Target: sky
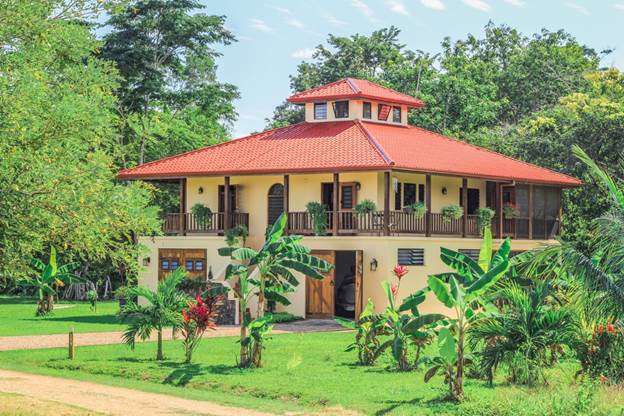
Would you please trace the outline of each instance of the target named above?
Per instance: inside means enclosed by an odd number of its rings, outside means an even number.
[[[201,0],[206,7],[203,13],[225,15],[227,28],[234,33],[238,41],[232,45],[216,48],[224,55],[217,60],[219,81],[232,83],[240,89],[241,98],[235,102],[239,117],[232,127],[232,137],[240,137],[263,129],[274,108],[290,95],[289,78],[301,61],[310,59],[315,46],[326,43],[327,35],[349,36],[356,33],[368,35],[375,30],[393,25],[401,30],[400,40],[408,49],[425,51],[434,54],[439,52],[442,39],[448,36],[455,40],[465,38],[469,33],[482,38],[484,26],[490,21],[515,27],[528,36],[545,28],[552,31],[563,29],[575,36],[578,41],[596,50],[615,49],[601,61],[602,66],[614,66],[624,69],[624,0],[296,0],[287,1],[273,0]]]

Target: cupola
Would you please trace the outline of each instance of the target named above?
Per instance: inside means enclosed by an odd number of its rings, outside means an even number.
[[[422,107],[424,103],[418,99],[391,89],[381,86],[370,81],[351,78],[345,78],[335,82],[307,90],[290,96],[287,101],[296,104],[301,104],[305,106],[305,122],[322,122],[348,120],[356,119],[383,123],[407,125],[407,113],[409,109]]]

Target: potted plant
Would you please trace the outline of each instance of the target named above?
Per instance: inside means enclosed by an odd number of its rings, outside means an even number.
[[[246,240],[249,235],[248,227],[243,224],[238,224],[225,231],[226,244],[231,247],[238,246],[244,247],[246,243]]]
[[[424,217],[427,212],[427,209],[423,202],[415,202],[404,207],[405,212],[413,214],[416,218],[421,219]]]
[[[512,204],[508,203],[504,205],[503,210],[503,217],[506,219],[515,219],[519,217],[520,215],[520,211]]]
[[[354,209],[357,214],[365,214],[370,213],[376,210],[376,205],[372,200],[368,199],[365,199],[355,205]]]
[[[479,208],[477,211],[477,222],[478,228],[480,233],[482,233],[483,229],[490,226],[495,212],[491,209],[486,207],[487,208]]]
[[[312,201],[307,204],[306,207],[307,212],[311,215],[313,231],[315,235],[320,236],[326,235],[328,226],[327,221],[327,211],[325,205],[318,202]]]
[[[207,206],[201,203],[197,203],[192,206],[191,211],[196,220],[198,225],[202,228],[210,228],[212,221],[212,213],[211,209]]]
[[[126,286],[121,286],[115,291],[114,295],[117,300],[118,300],[120,309],[124,308],[127,302],[127,291],[130,289]]]
[[[463,208],[456,204],[452,204],[442,207],[441,211],[442,217],[443,222],[448,223],[452,220],[456,220],[460,219],[463,215]]]

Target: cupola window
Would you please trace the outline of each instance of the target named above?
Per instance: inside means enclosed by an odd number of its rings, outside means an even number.
[[[402,122],[401,121],[401,107],[399,107],[395,106],[394,108],[393,106],[393,114],[392,118],[393,122],[398,123]]]
[[[333,103],[333,107],[335,118],[348,118],[349,114],[349,102],[347,101],[337,101]]]
[[[317,103],[314,103],[314,119],[317,120],[323,120],[327,119],[327,103],[325,102],[321,102]]]
[[[363,113],[362,115],[363,119],[370,119],[372,118],[372,114],[371,103],[369,102],[364,102],[363,105]]]

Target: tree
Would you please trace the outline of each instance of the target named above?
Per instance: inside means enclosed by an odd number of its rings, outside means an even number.
[[[129,302],[120,310],[119,317],[122,322],[130,322],[122,338],[134,350],[137,336],[142,340],[148,339],[153,331],[157,331],[157,360],[163,360],[162,332],[165,327],[171,327],[174,332],[182,326],[182,312],[187,305],[188,297],[177,286],[186,278],[187,272],[182,268],[178,268],[159,283],[155,292],[141,286],[129,287],[126,296]],[[143,305],[138,302],[141,296],[147,304]]]
[[[261,356],[264,337],[270,330],[270,315],[265,315],[267,300],[287,305],[291,302],[283,295],[292,291],[300,283],[292,272],[298,272],[312,278],[320,279],[334,266],[310,254],[310,249],[301,244],[303,237],[295,235],[284,235],[287,218],[285,214],[281,214],[267,234],[266,242],[258,251],[245,247],[226,247],[219,250],[219,255],[228,256],[235,261],[226,268],[226,279],[234,283],[233,291],[239,302],[241,321],[241,351],[239,365],[243,367],[261,367],[262,363]],[[247,312],[247,306],[252,296],[257,296],[257,305],[256,318],[252,319]],[[227,288],[214,288],[209,294],[214,295],[226,292]]]
[[[32,276],[29,259],[43,256],[51,245],[63,251],[64,258],[84,264],[103,260],[116,265],[126,265],[130,272],[135,271],[138,249],[132,238],[138,234],[151,234],[159,228],[155,210],[149,207],[151,188],[142,184],[119,184],[114,181],[113,155],[117,152],[116,122],[114,88],[118,80],[116,70],[109,64],[92,56],[99,46],[86,24],[77,20],[92,3],[40,0],[25,3],[15,0],[8,0],[0,7],[0,152],[3,156],[0,160],[0,276],[5,279]]]
[[[126,167],[220,142],[228,138],[227,126],[237,117],[232,103],[239,95],[236,87],[230,84],[220,83],[216,77],[216,58],[221,55],[212,48],[214,44],[228,45],[236,39],[224,26],[226,17],[199,13],[203,6],[195,0],[135,0],[128,3],[123,11],[112,15],[107,23],[111,30],[105,37],[101,57],[115,63],[122,77],[119,87],[116,92],[119,97],[119,110],[122,116],[122,143],[124,151],[121,157],[121,166]]]
[[[466,334],[472,323],[476,321],[483,311],[492,308],[488,303],[485,294],[508,270],[510,266],[509,256],[511,249],[509,239],[505,239],[492,257],[492,238],[490,229],[486,227],[478,262],[459,252],[441,247],[441,260],[455,271],[454,272],[428,276],[428,287],[442,304],[453,311],[449,327],[442,328],[438,334],[439,356],[433,358],[429,357],[423,357],[423,361],[431,366],[425,374],[425,381],[429,380],[441,369],[445,374],[445,381],[448,385],[450,396],[455,400],[462,400],[464,396],[464,368],[469,359],[466,355]]]

